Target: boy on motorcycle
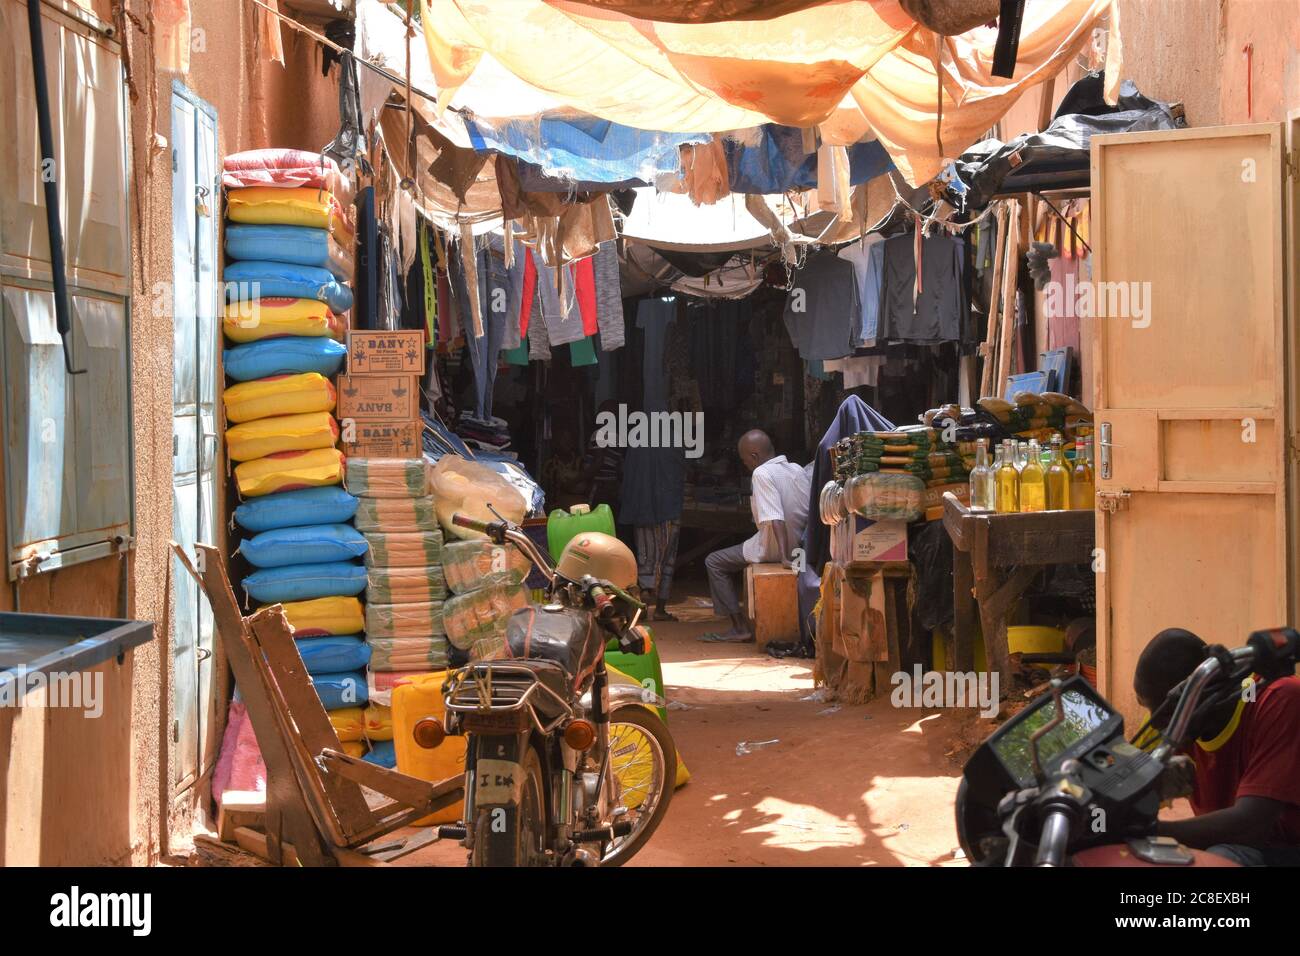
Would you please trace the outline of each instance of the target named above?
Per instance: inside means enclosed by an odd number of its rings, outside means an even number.
[[[1196,767],[1191,804],[1195,815],[1192,819],[1160,821],[1155,833],[1250,866],[1300,866],[1300,678],[1289,676],[1269,682],[1255,694],[1252,677],[1243,683],[1242,694],[1203,714],[1193,729],[1196,738],[1189,751]],[[1134,685],[1139,702],[1152,714],[1151,727],[1163,731],[1173,713],[1163,706],[1171,690],[1185,680],[1211,652],[1201,637],[1175,627],[1158,633],[1143,651],[1135,670]]]

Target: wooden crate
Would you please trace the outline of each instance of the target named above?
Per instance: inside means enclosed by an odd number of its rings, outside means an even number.
[[[796,641],[800,638],[796,572],[777,563],[747,565],[745,576],[748,615],[758,648],[762,649],[771,641]]]

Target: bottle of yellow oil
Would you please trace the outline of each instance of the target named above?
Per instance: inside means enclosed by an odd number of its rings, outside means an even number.
[[[1020,473],[1020,513],[1046,511],[1047,503],[1046,476],[1040,461],[1040,451],[1037,439],[1030,439],[1027,459]]]
[[[1071,480],[1071,508],[1077,510],[1092,510],[1095,506],[1095,480],[1087,446],[1083,439],[1076,439],[1075,458]]]
[[[1068,510],[1071,506],[1071,473],[1065,461],[1062,436],[1058,433],[1052,436],[1050,446],[1050,456],[1045,478],[1047,493],[1047,510]]]
[[[997,461],[995,465],[996,511],[1000,513],[1013,513],[1020,511],[1019,496],[1019,474],[1015,466],[1014,455],[1009,444],[1005,442],[999,447]]]

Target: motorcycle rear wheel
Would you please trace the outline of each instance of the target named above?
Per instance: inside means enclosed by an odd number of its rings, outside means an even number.
[[[675,743],[665,724],[650,709],[637,705],[624,705],[613,709],[610,720],[611,770],[619,790],[616,806],[627,807],[628,813],[616,819],[631,819],[633,831],[605,845],[600,866],[620,866],[636,854],[652,836],[666,814],[674,791],[677,763]]]
[[[526,746],[521,763],[523,777],[518,806],[491,806],[476,808],[473,848],[470,857],[470,867],[534,867],[547,865],[545,854],[546,826],[545,787],[540,759],[534,747]]]

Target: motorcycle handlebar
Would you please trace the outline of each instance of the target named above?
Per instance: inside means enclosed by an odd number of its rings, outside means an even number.
[[[1046,867],[1062,867],[1068,846],[1071,827],[1071,817],[1063,810],[1057,809],[1048,812],[1042,826],[1035,866]]]
[[[462,527],[485,534],[489,533],[490,528],[493,523],[479,519],[460,513],[455,513],[452,517],[452,523],[457,526]]]

